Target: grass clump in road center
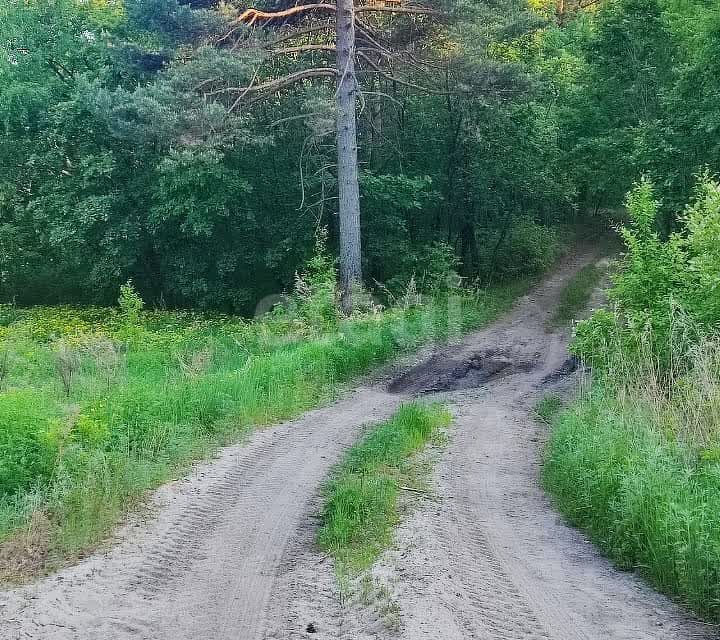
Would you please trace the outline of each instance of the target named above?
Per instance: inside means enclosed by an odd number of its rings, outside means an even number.
[[[320,546],[335,558],[340,571],[358,572],[368,568],[390,541],[393,529],[398,520],[398,494],[402,487],[413,483],[415,476],[411,460],[413,455],[422,450],[428,442],[451,423],[451,415],[442,406],[413,403],[402,406],[393,418],[376,426],[362,441],[351,449],[326,486],[326,502],[323,515],[324,522],[318,537]]]
[[[582,268],[568,283],[561,294],[560,303],[552,320],[552,324],[556,326],[566,325],[576,318],[587,306],[594,291],[605,273],[605,269],[595,264],[589,264]]]

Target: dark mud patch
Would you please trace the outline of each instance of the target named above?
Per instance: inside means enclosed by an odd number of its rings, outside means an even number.
[[[544,384],[557,382],[577,371],[580,366],[580,360],[576,356],[572,356],[567,359],[559,369],[547,375],[542,379],[542,383]]]
[[[414,367],[393,380],[388,386],[389,393],[412,393],[421,394],[477,388],[493,380],[519,373],[527,373],[536,367],[536,360],[520,359],[506,352],[486,350],[459,357],[453,357],[446,354],[437,354],[421,364]]]

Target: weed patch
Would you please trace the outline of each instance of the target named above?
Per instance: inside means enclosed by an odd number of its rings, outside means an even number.
[[[551,394],[544,397],[538,401],[535,407],[535,412],[538,418],[547,424],[551,424],[553,420],[561,410],[562,406],[562,399],[557,394]]]
[[[127,288],[121,309],[55,307],[24,309],[0,307],[0,341],[4,364],[0,401],[0,541],[5,556],[14,549],[43,547],[34,564],[18,561],[16,574],[45,572],[99,544],[127,510],[140,502],[147,491],[182,473],[192,461],[205,457],[216,447],[237,440],[254,427],[287,419],[333,398],[344,384],[378,365],[429,342],[444,341],[489,322],[510,304],[525,287],[524,283],[493,291],[467,292],[429,302],[325,322],[313,311],[307,321],[292,315],[272,314],[260,321],[248,322],[231,317],[183,312],[145,311]],[[42,519],[42,545],[23,532]]]
[[[413,482],[410,460],[413,455],[423,449],[430,439],[451,422],[451,415],[444,409],[436,405],[426,406],[415,403],[404,405],[392,419],[375,427],[363,440],[349,451],[325,489],[326,501],[323,515],[324,523],[318,535],[319,545],[335,557],[340,572],[356,573],[369,568],[390,541],[393,529],[398,520],[398,493],[403,486]]]
[[[700,182],[693,201],[680,218],[683,229],[663,238],[656,225],[660,209],[652,184],[645,179],[632,190],[627,199],[628,223],[619,229],[626,248],[609,293],[614,309],[597,311],[591,318],[578,324],[571,350],[594,370],[594,389],[555,421],[544,469],[545,484],[568,519],[583,529],[619,566],[639,571],[658,588],[712,621],[720,621],[720,392],[720,299],[718,295],[720,208],[720,183],[706,175]]]
[[[720,621],[720,458],[713,455],[718,446],[689,441],[676,428],[682,424],[669,418],[680,415],[672,406],[659,406],[646,395],[617,396],[615,391],[597,386],[593,394],[581,400],[556,420],[544,467],[544,482],[560,510],[571,523],[585,530],[593,541],[622,568],[638,571],[659,589],[687,605],[709,621]]]

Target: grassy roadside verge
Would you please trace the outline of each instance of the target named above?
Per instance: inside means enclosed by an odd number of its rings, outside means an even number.
[[[683,228],[663,239],[654,226],[660,211],[652,183],[643,179],[628,195],[626,202],[627,223],[617,230],[625,247],[609,293],[614,309],[599,311],[578,325],[571,351],[593,368],[593,387],[555,420],[544,466],[544,483],[569,521],[585,530],[591,539],[621,567],[639,572],[655,586],[711,622],[720,622],[720,298],[718,288],[720,269],[720,184],[706,176],[700,183],[690,204],[676,216]]]
[[[683,408],[678,398],[658,400],[646,391],[622,392],[596,384],[594,391],[556,417],[544,467],[544,483],[559,509],[573,525],[580,527],[621,568],[638,571],[657,588],[692,609],[708,621],[720,622],[720,453],[717,436],[720,396],[716,379],[713,394],[702,404],[697,397]],[[687,437],[686,427],[703,414],[714,428],[714,436],[703,442]]]
[[[403,486],[411,485],[416,481],[410,458],[423,449],[427,443],[451,422],[451,416],[442,406],[411,403],[401,407],[391,419],[374,427],[366,437],[349,451],[325,487],[325,506],[323,514],[323,525],[317,537],[321,547],[334,557],[339,574],[355,574],[369,568],[391,541],[393,530],[398,521],[398,495]]]
[[[579,313],[586,309],[594,290],[599,284],[606,270],[595,264],[588,264],[579,271],[569,280],[560,297],[560,303],[551,321],[552,325],[559,326],[568,324],[577,317]]]
[[[86,552],[103,540],[125,511],[142,501],[143,496],[222,444],[234,441],[254,427],[290,418],[331,399],[348,381],[397,356],[433,341],[442,341],[484,325],[506,309],[528,285],[522,283],[496,290],[471,293],[340,321],[335,327],[319,330],[294,322],[247,322],[225,318],[207,318],[193,314],[145,313],[125,314],[109,309],[0,309],[0,578],[19,579],[45,572]]]

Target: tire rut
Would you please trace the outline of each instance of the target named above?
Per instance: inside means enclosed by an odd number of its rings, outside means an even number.
[[[260,640],[265,636],[267,606],[288,545],[309,521],[310,503],[326,474],[345,449],[353,443],[366,422],[386,419],[401,401],[374,388],[361,388],[333,405],[307,413],[303,418],[254,433],[248,444],[228,448],[215,460],[197,467],[190,478],[162,488],[155,499],[157,515],[149,525],[133,522],[120,533],[121,543],[104,554],[99,554],[30,587],[0,592],[0,635],[3,640],[37,639],[46,640]]]
[[[466,534],[465,544],[458,546],[456,537],[448,535],[447,528],[442,528],[437,533],[439,540],[452,551],[450,557],[454,581],[468,606],[458,608],[457,613],[470,638],[492,638],[498,640],[547,640],[551,637],[539,621],[493,551],[481,525],[476,521],[468,521],[467,516],[454,510],[447,514],[449,519],[457,523],[458,530]]]
[[[371,573],[384,581],[401,610],[400,633],[376,626],[364,607],[350,605],[329,613],[328,594],[306,581],[279,579],[268,612],[279,630],[271,640],[291,640],[314,637],[342,640],[398,639],[407,640],[682,640],[717,638],[711,627],[698,623],[634,576],[616,571],[581,535],[563,523],[540,488],[539,473],[540,454],[546,434],[534,419],[532,407],[543,394],[575,383],[576,362],[567,354],[568,331],[545,329],[566,280],[592,257],[573,259],[517,305],[508,317],[452,347],[444,348],[394,379],[387,388],[391,393],[420,395],[450,404],[456,416],[449,446],[436,470],[434,488],[437,501],[427,503],[399,527],[394,544]],[[305,540],[304,554],[292,568],[292,575],[312,575],[312,540]],[[319,619],[320,636],[303,635],[301,621]]]
[[[236,466],[228,470],[205,490],[195,494],[179,516],[175,518],[166,532],[147,553],[144,564],[128,583],[128,587],[146,600],[155,598],[170,586],[176,579],[189,571],[203,542],[203,538],[216,528],[226,512],[231,510],[248,497],[246,488],[264,474],[264,468],[253,459],[241,459]],[[287,433],[268,441],[254,451],[256,456],[265,459],[272,450],[281,446],[287,439]]]

